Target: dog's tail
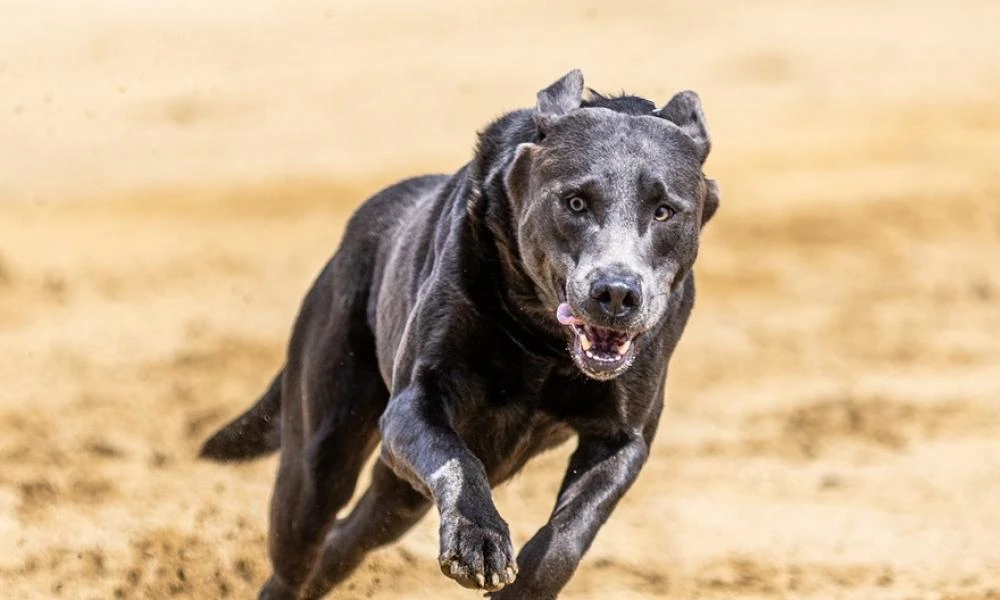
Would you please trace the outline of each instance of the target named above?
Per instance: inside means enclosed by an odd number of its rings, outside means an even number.
[[[217,431],[204,443],[199,454],[201,458],[222,462],[247,461],[267,455],[280,449],[280,417],[283,370],[276,375],[267,390],[250,409]]]

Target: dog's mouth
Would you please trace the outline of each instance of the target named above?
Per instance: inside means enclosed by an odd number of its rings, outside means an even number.
[[[634,335],[622,331],[592,325],[574,315],[570,305],[564,302],[557,308],[557,318],[560,323],[572,328],[575,340],[569,349],[572,357],[579,368],[587,375],[595,379],[604,380],[613,378],[628,368],[634,359],[635,355]]]

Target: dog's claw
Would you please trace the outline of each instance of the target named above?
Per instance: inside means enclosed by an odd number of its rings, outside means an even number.
[[[517,573],[516,568],[508,565],[505,569],[506,577],[506,583],[509,584],[514,582],[516,578]]]
[[[514,552],[506,525],[498,515],[480,524],[456,512],[444,515],[442,520],[441,539],[442,544],[440,562],[442,572],[464,587],[493,592],[499,591],[514,580],[511,576],[511,566],[514,561]]]

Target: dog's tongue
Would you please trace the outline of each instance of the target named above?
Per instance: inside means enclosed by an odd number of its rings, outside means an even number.
[[[568,303],[564,302],[558,306],[556,315],[559,322],[564,325],[582,325],[584,322],[573,315],[572,310]]]

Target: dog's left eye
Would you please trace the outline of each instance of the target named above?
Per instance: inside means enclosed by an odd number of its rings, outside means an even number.
[[[654,215],[654,220],[662,222],[667,221],[674,216],[675,212],[673,209],[666,205],[661,205],[656,208]]]
[[[580,213],[587,209],[587,202],[582,198],[578,196],[572,196],[566,200],[567,205],[573,212]]]

